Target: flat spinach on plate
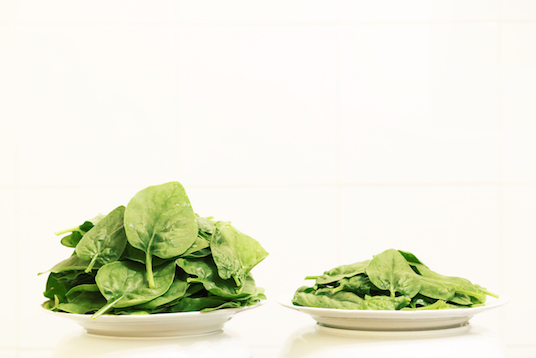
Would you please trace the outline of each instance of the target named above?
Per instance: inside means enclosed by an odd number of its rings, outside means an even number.
[[[71,256],[50,268],[44,295],[48,300],[42,306],[48,310],[80,314],[91,314],[95,319],[103,314],[130,315],[213,310],[252,305],[266,298],[263,289],[256,286],[250,272],[253,267],[266,257],[267,253],[257,241],[234,228],[230,223],[213,221],[211,217],[202,217],[195,214],[181,184],[177,181],[147,188],[137,193],[126,207],[120,206],[104,217],[100,216],[79,226],[59,233],[72,233],[62,239],[62,245],[76,248]]]
[[[483,305],[487,295],[494,297],[498,296],[464,278],[444,276],[432,271],[413,254],[406,251],[390,249],[374,256],[371,260],[340,266],[325,272],[323,275],[305,277],[316,280],[316,284],[311,287],[303,286],[296,291],[292,301],[294,305],[327,308],[366,310],[423,310],[474,307]]]

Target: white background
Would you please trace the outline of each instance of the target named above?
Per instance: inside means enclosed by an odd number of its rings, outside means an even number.
[[[0,357],[46,357],[63,336],[76,327],[39,311],[46,277],[35,275],[71,254],[53,233],[124,204],[141,188],[177,179],[184,185],[196,212],[229,221],[261,242],[271,255],[253,271],[258,284],[266,288],[270,301],[262,308],[237,316],[228,324],[261,355],[275,354],[290,332],[313,320],[275,304],[276,297],[292,293],[306,275],[317,274],[336,265],[360,261],[391,247],[411,251],[438,272],[463,276],[511,299],[506,307],[473,319],[500,334],[513,358],[536,357],[534,320],[536,229],[536,1],[526,0],[284,0],[260,1],[246,0],[146,1],[0,0],[0,224],[2,229]]]

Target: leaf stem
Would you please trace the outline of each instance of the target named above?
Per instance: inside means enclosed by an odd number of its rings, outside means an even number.
[[[499,295],[496,294],[486,290],[484,290],[485,293],[490,296],[495,298],[499,298]]]
[[[108,303],[97,311],[91,318],[94,319],[98,318],[100,316],[110,309],[119,301],[125,296],[123,295],[118,298]]]
[[[333,287],[332,293],[334,294],[343,290],[344,286],[342,285],[340,285],[338,286],[334,288]]]
[[[152,268],[152,256],[149,249],[148,251],[147,249],[146,256],[146,262],[147,278],[149,286],[152,289],[156,288]]]
[[[85,270],[86,273],[89,273],[92,269],[99,255],[97,253],[92,259],[88,266]]]
[[[79,227],[80,226],[76,226],[76,227],[71,228],[56,232],[55,231],[55,235],[59,236],[60,235],[70,232],[75,232],[77,231],[82,233],[82,232]]]
[[[461,293],[466,295],[478,298],[482,298],[486,297],[486,293],[480,293],[468,291],[462,290],[456,290],[457,293]]]

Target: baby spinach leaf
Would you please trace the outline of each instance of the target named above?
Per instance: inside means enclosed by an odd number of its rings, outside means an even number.
[[[402,308],[407,306],[410,302],[410,298],[403,296],[394,297],[384,296],[365,296],[365,298],[361,304],[359,305],[359,309],[364,310],[398,310]]]
[[[390,290],[391,297],[395,297],[396,292],[411,298],[417,294],[421,288],[421,278],[415,273],[402,255],[397,250],[389,249],[375,256],[367,267],[366,272],[371,282],[377,287],[383,290]]]
[[[171,182],[161,185],[148,187],[137,193],[128,203],[125,213],[125,228],[128,241],[132,246],[146,253],[146,266],[148,283],[150,288],[155,288],[152,269],[152,255],[166,259],[175,257],[184,253],[196,241],[198,230],[195,215],[183,186],[177,182]]]
[[[119,260],[121,261],[128,260],[145,264],[146,256],[145,252],[141,250],[135,248],[127,242],[124,252]],[[159,266],[165,263],[171,261],[175,261],[172,259],[162,259],[156,256],[152,258],[152,266]]]
[[[417,295],[413,297],[411,301],[409,306],[412,308],[424,307],[433,304],[437,300],[418,294]]]
[[[44,293],[44,296],[52,300],[57,296],[61,298],[61,300],[66,300],[66,294],[69,288],[70,288],[65,282],[58,279],[56,274],[52,273],[48,277],[46,285],[46,289]]]
[[[212,237],[210,244],[213,257],[217,267],[219,276],[224,280],[232,278],[239,286],[244,284],[247,276],[251,269],[269,255],[256,240],[242,233],[235,228],[228,222],[216,222],[216,231]]]
[[[409,252],[401,250],[398,250],[399,253],[405,258],[408,263],[414,263],[426,266],[413,254]]]
[[[327,290],[323,292],[316,292],[316,295],[319,296],[321,295],[328,296],[335,299],[342,301],[358,303],[362,303],[363,299],[357,295],[351,292],[345,292],[343,291],[339,292],[329,291]]]
[[[256,293],[256,288],[255,283],[252,277],[248,275],[243,286],[238,286],[234,280],[230,279],[223,280],[218,274],[218,269],[210,256],[202,259],[188,259],[180,258],[176,260],[177,265],[190,275],[195,276],[189,278],[187,282],[198,283],[202,283],[205,289],[214,295],[227,298],[244,299]]]
[[[90,261],[85,271],[89,272],[97,262],[102,265],[116,261],[120,258],[125,248],[127,241],[123,223],[123,219],[125,210],[125,206],[119,206],[96,224],[89,232],[84,235],[76,247],[76,253],[79,258],[83,260]]]
[[[99,269],[95,279],[101,293],[107,301],[107,304],[97,311],[93,317],[96,318],[104,313],[113,307],[121,308],[138,305],[152,300],[168,291],[173,281],[175,272],[175,263],[173,262],[155,268],[154,275],[155,288],[150,288],[147,283],[147,278],[144,272],[143,266],[138,263],[117,261],[105,265]]]
[[[201,309],[201,312],[209,312],[221,309],[228,308],[235,308],[247,305],[244,303],[246,302],[232,301],[227,301],[229,302],[225,302],[218,306],[214,307],[208,307]]]
[[[105,304],[106,302],[99,293],[99,297],[94,293],[85,293],[79,296],[79,297],[75,302],[71,302],[59,303],[56,308],[59,311],[63,311],[68,313],[81,314],[91,313],[96,311],[101,307],[100,303],[98,299],[102,300]]]
[[[66,272],[54,273],[50,273],[47,280],[46,289],[44,293],[44,296],[52,300],[57,299],[58,302],[66,302],[70,291],[71,290],[79,285],[94,284],[94,277],[81,271],[64,271]]]
[[[211,254],[211,250],[209,248],[209,242],[204,238],[200,236],[198,236],[195,241],[181,256],[182,257],[189,257],[194,258],[199,257],[203,257],[207,256]]]
[[[181,257],[188,258],[202,258],[211,255],[211,251],[210,248],[203,248],[203,249],[189,253],[185,253],[184,255],[181,255]]]
[[[87,290],[80,290],[70,294],[68,302],[58,304],[57,308],[62,311],[79,314],[84,314],[97,311],[106,304],[106,301],[99,291]]]
[[[323,294],[319,295],[302,291],[303,292],[296,292],[292,301],[294,305],[324,308],[333,308],[354,310],[358,309],[363,300],[358,296],[349,292],[338,292],[332,295]]]
[[[201,217],[196,214],[196,220],[198,227],[198,235],[208,240],[211,238],[215,231],[216,227],[215,228],[215,223],[212,219],[212,217]]]
[[[61,244],[65,246],[74,248],[78,243],[84,234],[90,230],[93,226],[101,220],[105,216],[99,215],[94,218],[90,220],[85,222],[79,226],[72,228],[60,231],[55,233],[57,235],[61,235],[66,233],[71,232],[71,234],[63,237],[61,240]]]
[[[56,301],[55,303],[54,299],[50,299],[46,301],[41,305],[41,306],[45,309],[53,311],[56,309]],[[59,305],[59,302],[58,303]]]
[[[404,310],[429,310],[444,309],[459,308],[463,308],[464,306],[453,305],[446,302],[442,300],[438,300],[432,304],[420,307],[414,308],[412,308],[408,307],[402,309]]]
[[[315,287],[304,286],[300,286],[296,291],[296,292],[313,293],[315,292]]]
[[[135,309],[135,307],[128,307],[130,308],[120,309],[114,309],[108,312],[113,312],[113,314],[118,315],[146,315],[155,313],[159,313],[162,311],[158,310],[147,310]]]
[[[338,281],[338,286],[334,288],[335,292],[343,291],[347,291],[355,293],[362,297],[366,294],[368,295],[373,287],[370,281],[366,275],[362,274],[348,278],[344,278]]]
[[[464,294],[468,296],[473,297],[474,303],[484,303],[487,295],[498,297],[498,296],[488,291],[480,286],[472,284],[470,281],[464,278],[449,276],[445,276],[437,273],[431,270],[427,267],[423,265],[415,263],[411,265],[416,268],[420,275],[424,277],[433,279],[443,283],[445,285],[451,286],[457,293]]]
[[[451,301],[454,297],[456,292],[455,287],[447,283],[434,279],[427,277],[421,277],[421,287],[419,291],[420,294],[430,298],[439,299],[446,301]]]
[[[352,264],[339,266],[328,271],[324,272],[324,274],[319,276],[309,276],[305,278],[306,280],[311,279],[315,279],[317,285],[325,284],[329,284],[341,280],[341,279],[350,277],[365,273],[368,266],[371,260],[366,260],[366,261],[354,263]]]
[[[473,304],[470,297],[464,294],[458,293],[456,292],[453,298],[449,300],[449,301],[458,305],[469,306]]]
[[[62,261],[54,266],[49,270],[45,272],[39,273],[42,274],[48,272],[57,273],[69,271],[85,271],[87,268],[90,262],[85,260],[80,259],[74,252],[73,255],[67,259]],[[98,269],[101,265],[97,263],[91,268],[94,270]]]
[[[71,300],[75,297],[81,292],[99,292],[99,290],[98,285],[93,283],[94,284],[80,284],[71,288],[66,294],[67,300]]]
[[[71,247],[74,248],[82,238],[83,234],[81,231],[75,231],[70,234],[71,235],[64,236],[61,240],[61,244],[67,247]]]
[[[188,287],[185,294],[184,293],[184,297],[194,297],[205,296],[209,295],[208,291],[205,290],[203,284],[199,283],[191,283]]]
[[[150,301],[135,307],[142,309],[153,310],[157,308],[168,304],[183,297],[188,289],[189,284],[187,281],[187,275],[181,270],[178,271],[180,272],[176,272],[175,277],[169,289],[162,295]]]
[[[199,311],[210,308],[216,308],[221,306],[229,302],[229,300],[225,299],[221,297],[213,296],[208,297],[201,297],[195,298],[187,297],[180,300],[175,306],[171,307],[171,312],[184,312]],[[237,302],[230,301],[239,306],[240,304]]]

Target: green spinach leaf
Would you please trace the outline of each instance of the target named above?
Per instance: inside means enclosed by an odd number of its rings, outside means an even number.
[[[69,271],[86,271],[88,267],[90,262],[85,260],[80,259],[74,252],[69,258],[60,262],[47,271],[38,274],[42,274],[47,272],[58,273]],[[94,270],[98,269],[101,265],[97,263],[91,268]]]
[[[324,308],[332,308],[354,310],[358,310],[363,300],[358,296],[350,292],[345,292],[343,291],[332,294],[321,294],[309,293],[305,291],[296,292],[292,301],[294,305]]]
[[[97,311],[93,317],[96,318],[104,313],[113,307],[121,308],[138,305],[152,300],[164,294],[170,287],[173,281],[175,272],[175,266],[174,262],[155,268],[154,275],[155,288],[148,287],[147,282],[147,278],[144,273],[143,266],[138,263],[117,261],[106,265],[99,269],[95,279],[101,293],[107,301],[107,304]]]
[[[410,298],[416,295],[421,290],[421,279],[412,269],[404,257],[397,250],[389,249],[375,256],[367,267],[366,272],[370,280],[374,285],[382,290],[388,290],[394,298],[397,292]]]
[[[371,289],[375,289],[374,288],[367,276],[363,274],[362,274],[348,278],[344,278],[338,281],[338,286],[334,288],[334,292],[345,291],[353,292],[357,294],[361,297],[370,294]]]
[[[128,241],[132,246],[146,253],[146,266],[148,283],[150,288],[156,288],[152,270],[152,255],[165,259],[173,258],[182,254],[196,241],[198,230],[195,215],[185,191],[181,184],[177,182],[171,182],[161,185],[148,187],[137,193],[128,203],[125,213],[125,228]]]
[[[192,283],[202,283],[205,289],[214,295],[226,298],[241,299],[245,299],[255,294],[256,290],[255,282],[251,276],[248,276],[245,281],[244,285],[238,286],[234,280],[230,279],[222,279],[218,274],[218,269],[210,256],[202,259],[188,259],[180,258],[176,260],[177,265],[187,273],[193,277],[188,278],[188,281]]]
[[[125,206],[119,206],[96,224],[89,232],[84,235],[76,247],[76,253],[79,258],[83,260],[90,261],[85,271],[89,272],[97,262],[102,265],[116,261],[121,257],[126,246],[127,242],[123,221],[125,209]]]
[[[250,270],[269,255],[260,244],[254,239],[242,233],[235,228],[228,222],[216,222],[216,231],[212,237],[210,245],[214,261],[218,269],[219,276],[224,280],[233,278],[238,286],[243,285]]]
[[[99,290],[96,284],[84,284],[73,287],[66,295],[68,301],[63,303],[59,303],[57,307],[59,310],[71,313],[84,314],[97,311],[106,304],[106,301],[99,291]]]
[[[187,249],[181,256],[181,257],[194,258],[203,257],[207,256],[211,254],[211,251],[209,247],[209,243],[206,239],[201,236],[198,236],[195,241],[190,248]]]
[[[182,270],[178,270],[175,275],[175,277],[169,289],[162,295],[150,301],[135,307],[142,309],[153,310],[159,307],[167,305],[171,302],[181,299],[185,295],[189,285],[187,281],[187,276]]]
[[[410,302],[410,298],[403,296],[394,297],[386,296],[365,296],[365,298],[358,308],[361,310],[399,310],[407,306]]]
[[[205,309],[212,308],[216,308],[230,302],[234,305],[241,305],[235,301],[230,301],[221,297],[213,296],[209,297],[200,297],[196,298],[188,297],[182,299],[175,305],[171,308],[171,312],[182,312],[201,311]]]
[[[59,236],[66,233],[71,232],[71,234],[63,237],[61,240],[61,244],[65,246],[74,248],[78,243],[85,233],[86,233],[97,223],[105,216],[99,215],[94,218],[90,220],[85,222],[79,226],[54,233]]]
[[[348,278],[354,276],[365,273],[368,266],[371,260],[366,260],[366,261],[354,263],[355,264],[344,265],[334,268],[328,271],[324,272],[324,274],[319,276],[308,276],[304,279],[315,279],[317,285],[328,284],[339,281],[344,278]]]

